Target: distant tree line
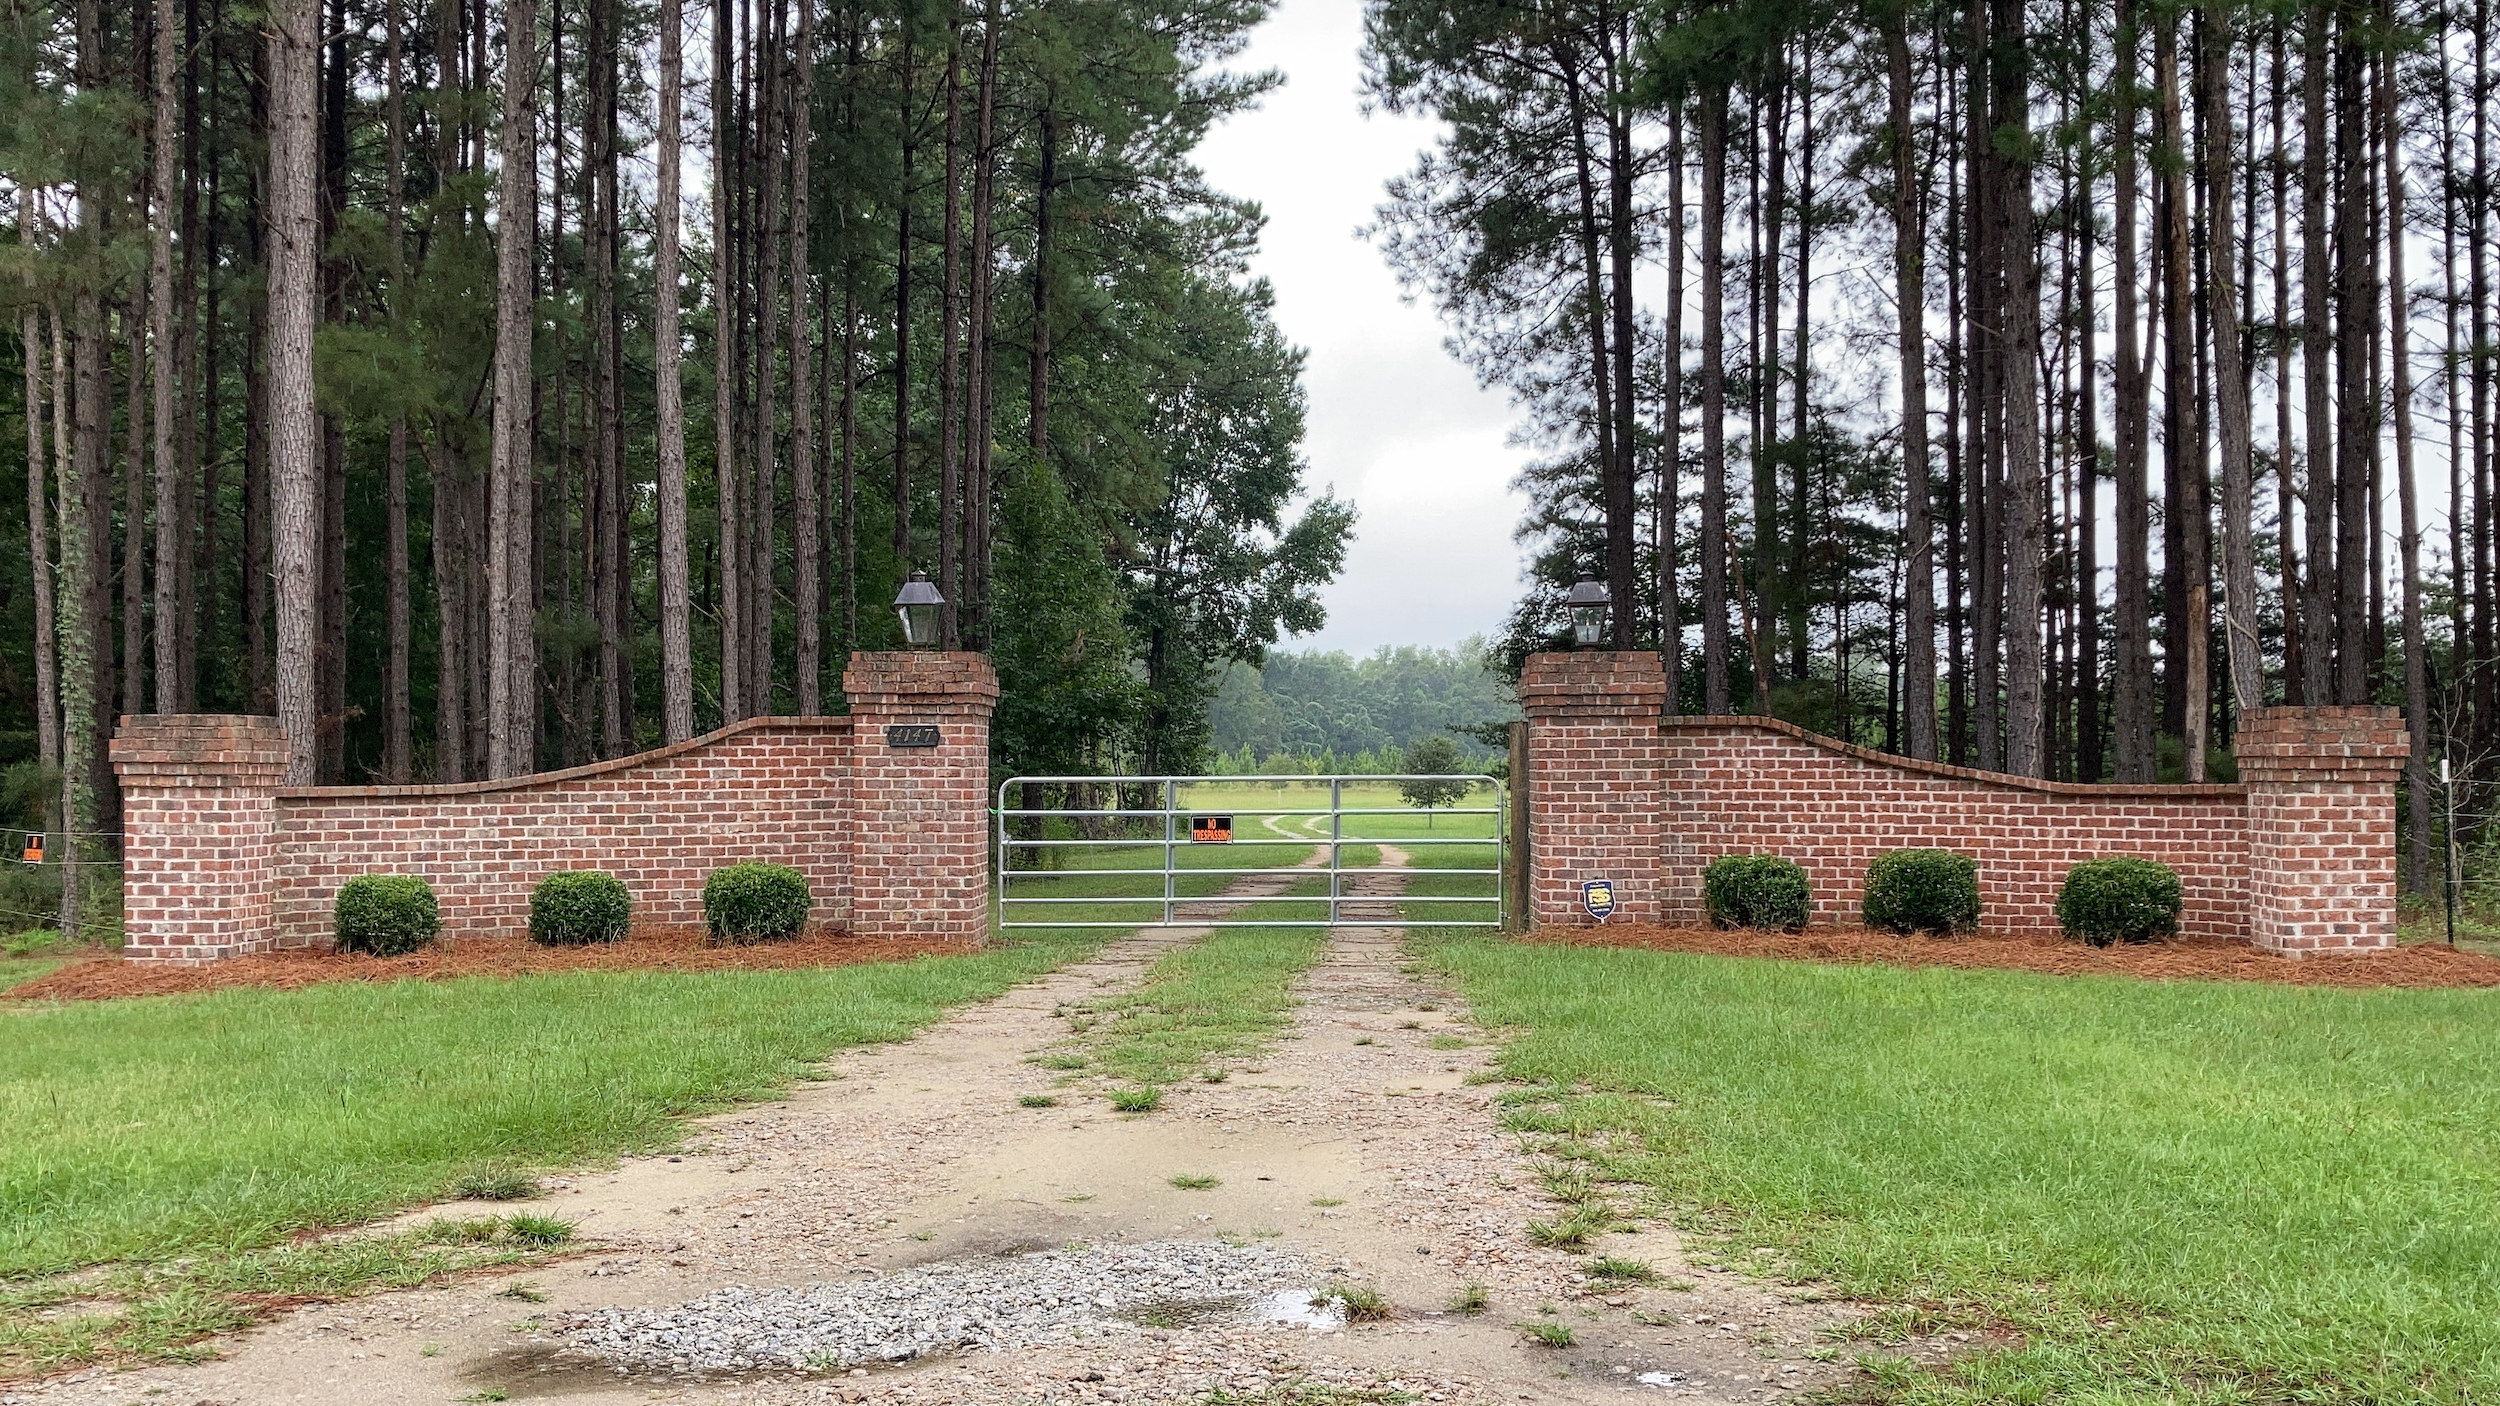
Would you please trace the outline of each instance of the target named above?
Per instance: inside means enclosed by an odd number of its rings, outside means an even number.
[[[1436,738],[1451,743],[1465,769],[1474,769],[1498,754],[1481,736],[1486,726],[1518,717],[1518,710],[1489,642],[1478,636],[1449,649],[1411,646],[1383,647],[1365,658],[1334,651],[1271,651],[1261,665],[1236,664],[1224,674],[1208,713],[1219,767],[1238,774],[1272,770],[1383,774],[1405,770],[1408,752]]]

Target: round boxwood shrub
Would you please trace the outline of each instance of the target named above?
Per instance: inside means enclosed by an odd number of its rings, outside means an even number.
[[[1807,925],[1810,906],[1808,875],[1799,865],[1779,855],[1725,855],[1709,863],[1702,878],[1705,911],[1713,927],[1795,931]]]
[[[1976,861],[1967,856],[1941,849],[1904,849],[1881,854],[1869,865],[1865,880],[1863,915],[1868,927],[1904,934],[1918,932],[1942,934],[1969,930],[1977,926],[1981,909],[1976,880]]]
[[[703,903],[708,929],[714,941],[748,942],[796,937],[802,930],[813,901],[804,875],[794,868],[767,863],[751,862],[725,866],[712,872],[704,888]]]
[[[2056,903],[2060,925],[2065,934],[2098,947],[2120,941],[2139,942],[2175,935],[2183,903],[2181,881],[2175,870],[2165,864],[2141,858],[2109,858],[2078,863],[2065,877]]]
[[[415,876],[370,874],[351,878],[341,886],[334,904],[334,931],[337,950],[395,957],[430,944],[440,928],[436,896],[426,880]]]
[[[554,946],[618,941],[626,934],[631,914],[631,898],[623,881],[603,871],[572,871],[550,874],[537,885],[531,896],[529,929],[537,942]]]

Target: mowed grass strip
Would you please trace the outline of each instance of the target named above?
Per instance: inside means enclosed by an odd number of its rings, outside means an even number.
[[[1219,928],[1208,937],[1160,956],[1136,987],[1088,1006],[1080,1017],[1081,1029],[1063,1048],[1082,1054],[1091,1073],[1145,1087],[1157,1087],[1212,1073],[1214,1060],[1256,1051],[1290,1022],[1293,985],[1326,951],[1326,928]]]
[[[1461,982],[1480,1020],[1519,1031],[1502,1056],[1506,1073],[1554,1091],[1519,1111],[1527,1126],[1593,1144],[1630,1132],[1646,1153],[1601,1153],[1611,1173],[1646,1182],[1717,1230],[1740,1261],[1758,1247],[1847,1295],[2020,1330],[2021,1345],[1923,1375],[1887,1370],[1888,1394],[1904,1401],[2484,1401],[2500,1375],[2500,1157],[2500,994],[2474,991],[2354,991],[1815,965],[1450,939],[1428,949]]]
[[[290,993],[237,989],[202,996],[26,1007],[0,1015],[0,1282],[102,1263],[249,1251],[306,1228],[344,1225],[445,1195],[469,1173],[491,1165],[571,1165],[670,1143],[682,1117],[775,1094],[837,1047],[905,1039],[954,1005],[985,998],[1092,949],[1086,936],[1042,932],[974,953],[890,964],[764,972],[592,974],[323,986]]]

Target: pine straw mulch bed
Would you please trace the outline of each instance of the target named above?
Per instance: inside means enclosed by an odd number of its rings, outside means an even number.
[[[1900,936],[1859,928],[1812,928],[1800,933],[1610,925],[1590,928],[1544,928],[1524,936],[1530,942],[1826,962],[2006,969],[2065,975],[2110,975],[2152,980],[2217,980],[2357,988],[2397,987],[2414,988],[2500,987],[2500,959],[2430,944],[2409,945],[2367,955],[2284,958],[2237,940],[2198,938],[2097,948],[2049,934],[1980,933],[1962,937]]]
[[[342,981],[440,980],[476,976],[502,977],[567,972],[776,970],[843,966],[969,951],[968,944],[857,939],[834,933],[815,933],[796,940],[738,945],[711,943],[701,929],[639,931],[612,945],[543,946],[522,936],[447,939],[412,954],[387,958],[310,948],[238,957],[196,968],[130,964],[117,955],[82,959],[0,994],[0,1000],[90,1000],[194,993],[242,986],[288,990]]]

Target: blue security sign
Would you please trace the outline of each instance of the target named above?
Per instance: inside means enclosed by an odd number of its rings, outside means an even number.
[[[1584,908],[1592,917],[1602,922],[1616,910],[1616,900],[1614,886],[1611,880],[1597,879],[1584,881],[1581,886],[1581,895]]]

